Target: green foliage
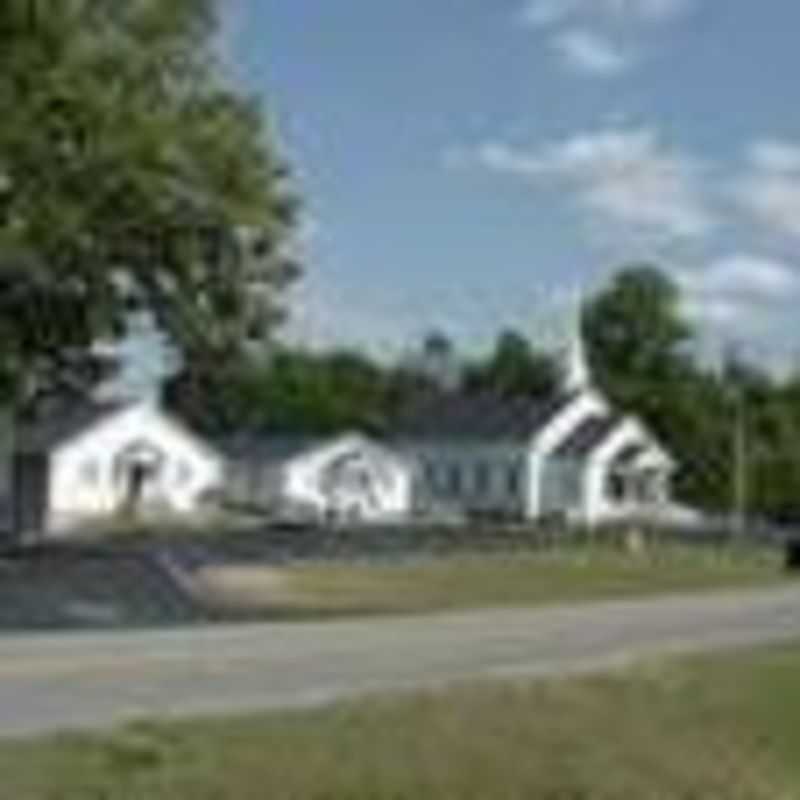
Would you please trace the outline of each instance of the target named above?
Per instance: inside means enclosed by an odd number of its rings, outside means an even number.
[[[681,315],[679,290],[669,277],[652,266],[632,266],[619,272],[608,287],[597,294],[585,308],[584,324],[589,356],[597,379],[620,403],[637,407],[657,401],[647,383],[672,381],[683,376],[693,366],[686,351],[693,332]]]
[[[0,277],[3,298],[0,378],[26,399],[87,353],[92,341],[118,337],[132,308],[147,309],[197,370],[208,370],[223,355],[230,360],[251,339],[265,336],[280,317],[279,293],[298,271],[288,254],[287,242],[297,205],[257,104],[231,87],[214,57],[217,4],[211,0],[130,0],[8,0],[0,5]]]
[[[511,330],[500,334],[493,352],[488,357],[463,363],[457,357],[454,344],[443,336],[428,336],[419,355],[407,363],[388,365],[355,350],[310,351],[300,348],[274,348],[268,359],[217,364],[215,376],[204,383],[193,382],[194,375],[182,374],[168,384],[167,401],[202,429],[220,433],[234,428],[326,434],[349,429],[378,433],[391,429],[396,414],[422,395],[451,391],[489,391],[507,395],[542,396],[554,387],[556,375],[552,360],[534,351],[524,338]]]
[[[349,429],[379,431],[385,427],[389,415],[410,389],[404,385],[402,376],[374,362],[363,354],[344,350],[316,353],[298,349],[277,349],[266,361],[235,364],[226,371],[226,381],[196,388],[188,385],[183,375],[168,386],[168,401],[202,429],[219,432],[241,429],[327,434]]]
[[[735,461],[734,440],[736,426],[741,424],[745,442],[745,472],[748,509],[753,513],[779,518],[796,517],[800,509],[800,385],[796,380],[784,385],[760,369],[731,353],[720,376],[701,365],[692,353],[694,331],[681,314],[681,297],[677,286],[664,273],[647,265],[622,270],[608,287],[591,299],[585,308],[584,324],[593,371],[602,388],[619,406],[643,417],[674,455],[679,465],[676,488],[683,499],[717,511],[732,507]]]
[[[467,371],[466,386],[471,389],[492,391],[503,395],[536,397],[551,393],[557,385],[558,376],[555,362],[543,353],[536,352],[526,338],[516,331],[508,329],[499,333],[493,353],[486,359],[473,364]]]

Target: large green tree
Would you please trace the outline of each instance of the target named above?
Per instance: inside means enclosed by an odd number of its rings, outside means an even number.
[[[281,316],[280,292],[298,272],[288,245],[298,205],[259,106],[232,86],[215,55],[215,38],[221,5],[211,0],[3,0],[0,7],[0,382],[20,403],[63,383],[84,387],[97,375],[90,345],[122,335],[131,309],[145,309],[179,349],[193,372],[218,375],[252,342],[264,339]]]
[[[683,374],[691,363],[689,350],[692,334],[691,328],[682,316],[680,290],[667,274],[650,265],[635,265],[619,271],[609,284],[586,304],[583,315],[584,332],[591,364],[598,380],[617,402],[638,407],[659,401],[651,392],[652,384],[667,384]]]
[[[525,336],[513,329],[505,329],[498,334],[493,350],[488,357],[472,363],[466,374],[466,384],[468,389],[490,391],[501,395],[534,397],[551,394],[557,386],[558,374],[554,360],[545,354],[535,350]]]
[[[743,503],[750,514],[775,517],[800,516],[800,409],[798,381],[780,382],[731,350],[719,375],[697,360],[692,348],[693,331],[681,313],[682,300],[678,286],[666,274],[653,267],[641,266],[623,270],[586,305],[584,323],[594,372],[603,388],[616,403],[644,418],[678,460],[677,489],[681,498],[721,512]]]
[[[222,434],[239,428],[265,434],[287,433],[309,435],[326,435],[353,429],[378,433],[386,429],[398,396],[406,387],[391,369],[354,350],[336,349],[325,352],[317,352],[302,348],[275,347],[266,359],[245,361],[228,371],[226,383],[212,394],[197,398],[182,388],[180,381],[170,384],[170,401],[199,428],[213,434]]]
[[[731,501],[733,411],[724,381],[699,365],[693,353],[693,330],[683,315],[680,289],[666,273],[651,265],[634,265],[619,271],[609,284],[586,303],[583,316],[584,332],[593,373],[601,387],[619,407],[642,417],[675,455],[680,466],[676,487],[684,499],[709,507],[724,509]]]

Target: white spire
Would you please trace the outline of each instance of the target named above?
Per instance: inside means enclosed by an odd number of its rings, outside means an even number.
[[[586,390],[591,384],[591,376],[587,358],[583,334],[582,305],[582,296],[580,290],[575,290],[574,299],[570,302],[568,340],[564,349],[561,366],[562,372],[562,387],[567,392],[572,393]]]

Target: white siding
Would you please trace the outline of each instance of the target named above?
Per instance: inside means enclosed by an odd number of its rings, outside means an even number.
[[[226,470],[224,496],[229,502],[267,511],[276,508],[283,494],[284,480],[284,471],[281,465],[266,465],[256,460],[238,460],[234,459],[229,462]]]
[[[587,390],[579,395],[564,409],[541,431],[534,438],[531,444],[529,459],[529,486],[526,512],[529,518],[539,517],[543,513],[541,493],[545,467],[555,450],[589,417],[609,412],[607,404],[595,391]]]
[[[412,468],[406,462],[389,450],[373,443],[360,435],[347,435],[290,460],[282,468],[281,492],[284,500],[312,507],[322,514],[332,513],[338,511],[332,505],[350,506],[365,521],[379,521],[405,518],[411,511]],[[368,472],[380,473],[381,479],[374,481],[370,487],[369,497],[357,490],[333,500],[322,486],[324,471],[338,459],[346,456],[362,459]]]
[[[633,418],[626,418],[592,455],[586,467],[584,475],[584,494],[583,521],[591,525],[623,516],[629,510],[608,496],[606,489],[609,473],[614,460],[622,450],[633,444],[645,446],[647,452],[641,457],[650,464],[657,465],[668,474],[673,468],[672,461],[637,420]]]
[[[543,467],[540,497],[540,515],[559,514],[565,514],[569,519],[581,510],[583,494],[583,465],[579,459],[551,457]]]
[[[188,513],[197,509],[199,498],[206,491],[220,488],[223,480],[222,459],[152,405],[142,403],[117,412],[55,450],[51,457],[48,520],[48,529],[62,530],[87,518],[112,515],[119,509],[125,490],[114,473],[114,459],[124,448],[137,441],[145,441],[152,444],[165,454],[165,461],[159,477],[157,490],[167,509],[179,513]]]
[[[514,443],[470,442],[454,441],[419,444],[407,447],[416,467],[414,492],[416,509],[423,512],[440,509],[460,510],[470,512],[500,512],[519,516],[524,512],[528,482],[526,452],[524,447]]]

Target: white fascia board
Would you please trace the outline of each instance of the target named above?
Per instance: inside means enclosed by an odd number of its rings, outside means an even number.
[[[590,389],[579,394],[553,417],[544,427],[533,436],[529,445],[533,455],[545,456],[557,449],[586,419],[596,416],[602,416],[609,413],[609,404],[596,390]]]
[[[227,459],[202,437],[193,431],[178,418],[147,400],[142,400],[131,403],[111,411],[106,415],[97,419],[94,423],[61,442],[51,452],[51,456],[58,457],[65,452],[84,443],[88,439],[100,435],[107,429],[129,416],[141,415],[145,422],[150,418],[168,427],[180,437],[188,441],[210,460],[222,465]]]
[[[669,470],[674,470],[676,466],[675,460],[666,453],[661,446],[657,444],[654,440],[650,439],[646,445],[647,449],[634,458],[632,462],[632,466],[637,469],[642,469],[655,468]]]
[[[588,389],[578,394],[530,439],[528,447],[528,468],[526,512],[529,517],[539,516],[540,506],[540,483],[543,466],[548,456],[554,451],[583,423],[591,417],[608,415],[609,407],[604,397],[593,389]]]
[[[98,418],[86,427],[76,432],[59,442],[49,451],[52,458],[57,458],[65,452],[83,443],[86,439],[102,433],[105,429],[125,417],[141,410],[141,403],[132,403],[110,411],[106,414]]]
[[[330,439],[313,444],[288,458],[286,462],[287,466],[310,461],[319,460],[324,461],[341,451],[345,451],[355,447],[374,454],[381,459],[392,462],[398,467],[404,469],[411,469],[411,461],[389,446],[373,440],[368,436],[358,431],[349,431],[349,432],[333,435]]]
[[[621,450],[633,444],[643,445],[647,450],[642,456],[658,461],[666,467],[674,466],[673,460],[655,440],[640,421],[634,417],[626,417],[611,432],[589,457],[590,464],[607,465],[616,457]]]

